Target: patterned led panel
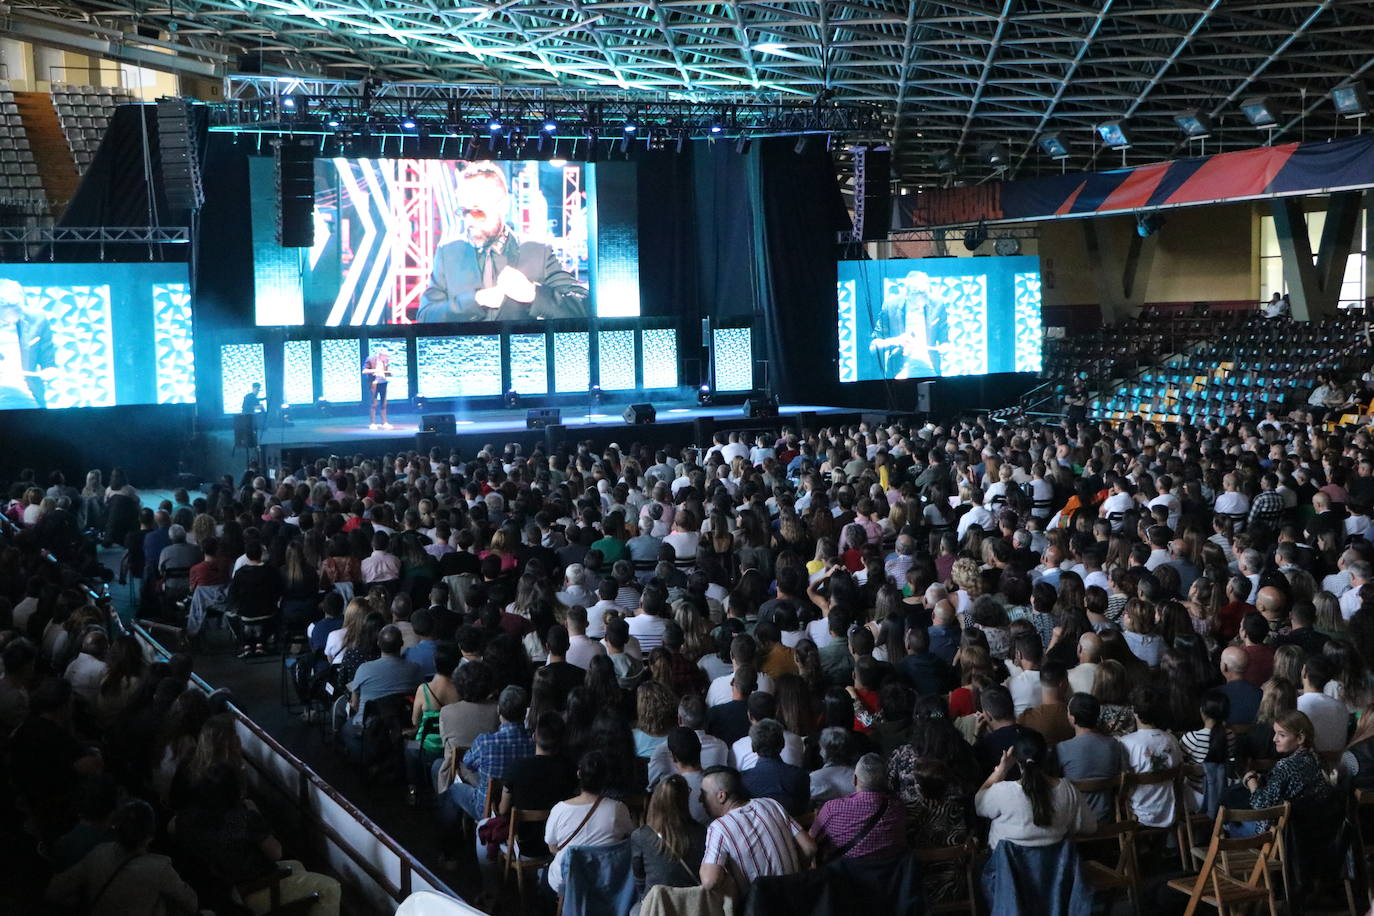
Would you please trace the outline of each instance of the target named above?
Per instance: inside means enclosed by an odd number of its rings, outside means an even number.
[[[641,362],[643,369],[643,389],[675,388],[679,385],[678,368],[677,335],[676,329],[647,329],[641,333]]]
[[[859,363],[858,346],[856,338],[857,320],[857,304],[856,283],[853,279],[837,283],[838,301],[838,369],[840,382],[852,382],[859,379]]]
[[[498,335],[417,338],[417,364],[418,394],[428,398],[443,398],[477,396],[493,396],[501,394],[500,342]]]
[[[716,391],[727,392],[752,390],[754,386],[752,347],[752,329],[748,327],[740,328],[718,328],[714,328],[714,374]]]
[[[154,283],[153,291],[155,361],[157,378],[157,404],[181,404],[194,403],[196,398],[192,326],[193,322],[189,287],[184,283]]]
[[[365,352],[369,355],[384,346],[389,350],[391,365],[391,374],[388,390],[388,401],[406,400],[411,396],[409,374],[409,361],[407,343],[404,339],[385,339],[377,338],[369,341]]]
[[[1015,298],[1014,324],[1015,328],[1015,371],[1038,372],[1042,367],[1041,277],[1039,273],[1017,273],[1014,278]]]
[[[260,343],[222,345],[220,359],[222,396],[224,412],[228,414],[240,414],[243,397],[249,393],[254,381],[266,388],[264,349]]]
[[[362,360],[359,341],[355,339],[326,339],[321,341],[322,397],[334,404],[356,403],[362,400]]]
[[[48,409],[81,406],[111,406],[115,404],[114,363],[112,348],[113,333],[110,306],[110,286],[60,286],[25,287],[30,307],[49,317],[51,321],[55,365],[62,369],[44,385],[45,405]]]
[[[314,403],[313,368],[313,357],[311,341],[302,340],[288,340],[283,343],[283,400],[290,405]]]
[[[548,394],[548,385],[546,338],[544,334],[514,334],[509,337],[511,387],[520,394]]]
[[[604,391],[620,390],[630,390],[636,388],[636,376],[634,356],[634,332],[630,330],[603,330],[598,333],[599,361],[599,384]]]
[[[590,383],[589,335],[583,332],[554,333],[554,380],[556,393],[571,393],[588,391]]]
[[[975,375],[988,373],[987,275],[947,276],[930,278],[932,298],[949,303],[947,310],[948,339],[959,343],[942,351],[939,370],[941,376]]]

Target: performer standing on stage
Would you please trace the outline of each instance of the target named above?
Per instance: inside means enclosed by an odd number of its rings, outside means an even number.
[[[31,308],[23,287],[14,279],[0,279],[0,409],[45,407],[45,383],[54,379],[56,373],[51,322],[40,312]]]
[[[388,348],[381,347],[366,359],[362,371],[368,386],[368,393],[370,422],[369,429],[374,430],[379,428],[377,421],[377,408],[380,401],[381,419],[381,428],[392,429],[387,417],[387,393],[388,381],[391,374],[390,355]]]

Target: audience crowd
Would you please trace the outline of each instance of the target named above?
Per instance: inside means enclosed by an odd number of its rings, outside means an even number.
[[[909,860],[908,851],[980,842],[994,871],[1019,849],[1058,846],[1124,814],[1146,828],[1170,828],[1190,813],[1297,802],[1299,853],[1319,862],[1351,788],[1374,788],[1374,543],[1374,446],[1369,433],[1269,420],[1192,427],[964,419],[949,424],[729,433],[688,449],[487,447],[471,458],[435,452],[318,460],[275,482],[251,474],[138,515],[128,533],[101,526],[115,487],[16,484],[0,567],[0,624],[5,640],[0,706],[18,804],[54,873],[51,898],[110,910],[115,893],[226,894],[283,853],[244,795],[233,728],[186,679],[188,658],[150,666],[75,583],[93,557],[78,534],[93,527],[129,547],[125,573],[140,582],[146,614],[181,624],[188,605],[225,610],[245,654],[291,652],[300,700],[372,773],[404,779],[412,804],[432,809],[446,858],[475,854],[494,894],[504,855],[534,865],[548,894],[573,894],[593,876],[578,848],[604,848],[617,892],[633,900],[660,886],[739,896],[817,867]],[[949,900],[965,890],[958,869],[935,864],[920,871],[926,900]],[[1179,782],[1144,779],[1120,797],[1079,783],[1179,770]],[[291,882],[336,904],[338,886],[290,861]],[[226,874],[228,848],[254,849],[254,862]],[[108,873],[136,849],[148,860],[126,878]]]

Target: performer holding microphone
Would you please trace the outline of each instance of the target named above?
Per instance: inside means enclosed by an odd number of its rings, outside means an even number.
[[[369,429],[374,430],[379,428],[377,421],[377,409],[380,402],[381,420],[381,429],[394,429],[387,419],[387,393],[388,381],[391,374],[390,353],[386,347],[381,347],[365,360],[362,371],[367,383],[370,423]]]

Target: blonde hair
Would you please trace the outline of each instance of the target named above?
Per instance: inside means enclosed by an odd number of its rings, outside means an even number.
[[[958,588],[966,590],[972,595],[980,590],[980,572],[978,564],[975,560],[965,557],[961,557],[954,562],[951,571],[951,579]]]
[[[689,797],[689,786],[681,775],[675,773],[660,781],[656,786],[649,800],[645,814],[645,824],[655,833],[659,849],[679,859],[683,859],[691,843],[687,828],[690,822]]]

